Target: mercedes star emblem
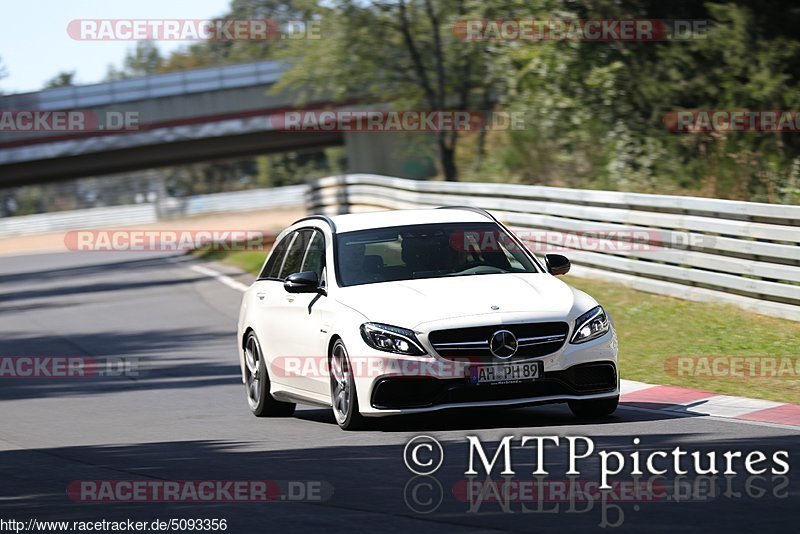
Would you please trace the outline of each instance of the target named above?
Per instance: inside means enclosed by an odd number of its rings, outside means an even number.
[[[517,339],[513,333],[507,330],[499,330],[493,334],[489,341],[490,350],[492,354],[498,358],[503,359],[509,358],[515,354],[518,348],[518,344]]]

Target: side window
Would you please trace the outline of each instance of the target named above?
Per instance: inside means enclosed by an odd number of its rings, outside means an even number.
[[[305,256],[301,270],[304,271],[314,271],[320,280],[322,277],[322,272],[325,261],[325,242],[323,233],[319,231],[314,231]]]
[[[264,268],[259,277],[259,279],[269,278],[276,279],[279,277],[279,272],[287,249],[292,240],[294,233],[293,233],[286,236],[274,246],[273,250]]]
[[[292,242],[286,255],[286,258],[280,271],[279,278],[284,279],[289,275],[301,271],[302,264],[306,249],[313,232],[312,230],[301,230],[296,233],[296,237]]]

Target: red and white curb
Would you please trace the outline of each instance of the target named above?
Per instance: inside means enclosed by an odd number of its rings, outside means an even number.
[[[622,379],[621,384],[621,396],[620,401],[624,406],[688,415],[720,417],[745,421],[800,427],[800,405],[718,394],[711,392],[674,386],[655,385]]]

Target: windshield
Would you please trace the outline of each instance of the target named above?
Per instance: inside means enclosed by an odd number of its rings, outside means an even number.
[[[339,234],[337,238],[337,275],[340,286],[347,286],[413,279],[509,273],[532,273],[539,272],[529,257],[503,229],[492,223],[449,223],[372,229]]]

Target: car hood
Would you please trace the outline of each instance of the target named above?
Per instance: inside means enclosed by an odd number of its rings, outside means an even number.
[[[462,317],[489,314],[516,314],[521,312],[542,317],[566,318],[573,306],[576,296],[572,288],[552,275],[541,273],[529,273],[521,274],[507,273],[499,274],[447,277],[367,284],[342,288],[338,291],[337,301],[363,314],[369,320],[413,329],[425,323]]]

